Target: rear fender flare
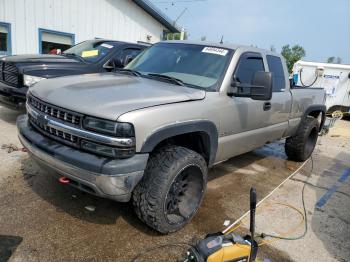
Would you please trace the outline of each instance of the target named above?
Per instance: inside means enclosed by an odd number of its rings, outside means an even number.
[[[308,116],[309,116],[311,112],[320,111],[321,113],[321,121],[319,129],[321,130],[324,124],[326,117],[326,105],[318,104],[314,105],[312,105],[307,108],[304,113],[302,119],[303,120]],[[301,122],[302,124],[302,121]]]

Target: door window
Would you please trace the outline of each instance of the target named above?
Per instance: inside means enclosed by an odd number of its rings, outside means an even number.
[[[266,56],[269,69],[270,72],[272,72],[273,80],[273,92],[281,92],[285,90],[285,85],[286,85],[285,81],[285,77],[282,63],[281,58],[276,56],[270,55],[268,55]]]
[[[256,72],[261,71],[265,71],[263,60],[261,56],[255,54],[251,54],[247,53],[249,54],[243,54],[239,61],[235,74],[234,73],[235,80],[241,83],[248,84],[252,84],[253,77]]]
[[[137,48],[127,48],[123,50],[116,53],[112,59],[112,60],[109,61],[116,60],[114,61],[119,60],[121,64],[116,67],[123,67],[125,66],[137,56],[142,50]]]
[[[123,65],[124,66],[136,57],[142,50],[137,48],[128,48],[121,51],[122,52],[117,52],[117,53],[114,57],[114,59],[119,60]]]
[[[124,49],[121,55],[121,57],[123,61],[123,63],[126,63],[128,59],[129,61],[127,62],[129,62],[137,56],[141,51],[140,49],[132,48],[127,48],[129,49]]]

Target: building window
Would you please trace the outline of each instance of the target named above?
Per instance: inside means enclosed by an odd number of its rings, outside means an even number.
[[[51,30],[43,29],[39,29],[39,53],[44,54],[58,54],[64,51],[74,45],[75,39],[75,35],[73,34],[55,31]]]
[[[8,23],[0,22],[0,55],[10,55],[11,53],[11,25]]]

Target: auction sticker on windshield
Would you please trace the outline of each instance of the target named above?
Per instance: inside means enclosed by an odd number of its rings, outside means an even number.
[[[202,52],[207,53],[214,54],[218,55],[225,56],[227,55],[228,51],[229,50],[215,47],[205,47],[202,51]]]
[[[98,56],[99,52],[99,50],[91,50],[87,51],[83,51],[81,56],[84,58],[96,56]]]

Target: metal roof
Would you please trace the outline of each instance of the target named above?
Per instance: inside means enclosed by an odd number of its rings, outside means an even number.
[[[306,61],[300,60],[296,62],[297,65],[308,66],[317,66],[330,68],[339,69],[350,70],[350,64],[338,64],[330,63],[318,62]]]
[[[179,33],[181,30],[176,26],[174,21],[173,21],[162,12],[149,1],[147,0],[133,0],[134,4],[135,3],[143,9],[150,15],[160,23],[166,27],[170,32],[175,33]]]

